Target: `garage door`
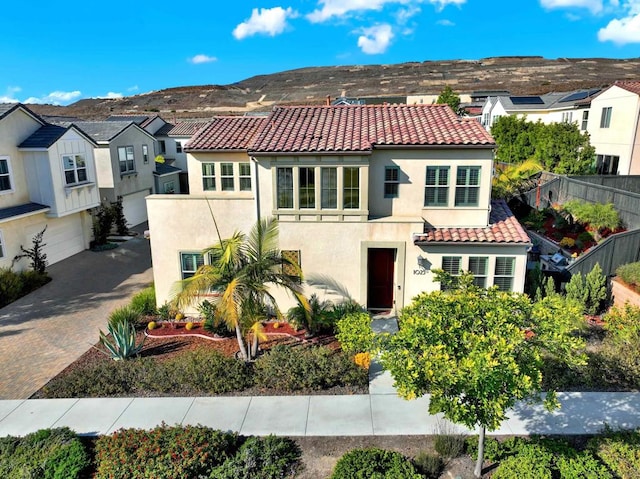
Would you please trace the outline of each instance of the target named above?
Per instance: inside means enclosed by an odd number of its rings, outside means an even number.
[[[122,202],[124,215],[129,226],[135,226],[146,221],[147,221],[147,214],[145,197],[150,194],[149,190],[123,196]]]
[[[47,256],[48,264],[53,264],[67,258],[84,250],[85,246],[81,218],[81,214],[74,214],[60,218],[54,218],[48,219],[43,223],[29,226],[26,230],[27,243],[26,248],[32,248],[31,238],[48,226],[43,237],[43,242],[45,243],[44,250]]]

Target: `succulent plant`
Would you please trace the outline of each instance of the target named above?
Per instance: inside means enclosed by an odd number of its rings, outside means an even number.
[[[100,343],[107,349],[114,360],[122,360],[139,354],[143,347],[144,343],[144,339],[136,346],[136,331],[134,325],[128,321],[122,321],[115,324],[108,323],[108,329],[111,339],[104,332],[100,331]]]

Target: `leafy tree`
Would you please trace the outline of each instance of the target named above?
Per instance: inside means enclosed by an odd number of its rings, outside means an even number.
[[[453,422],[462,424],[470,428],[479,427],[479,444],[475,475],[480,478],[483,462],[485,429],[495,430],[506,417],[506,411],[518,401],[527,398],[537,398],[541,391],[544,357],[550,355],[566,365],[584,364],[585,356],[580,352],[585,342],[572,334],[581,316],[580,305],[558,295],[545,298],[535,304],[524,294],[500,291],[496,288],[482,289],[474,286],[466,279],[460,282],[457,289],[420,294],[400,314],[400,331],[394,335],[382,336],[379,343],[382,364],[393,375],[398,393],[409,400],[430,393],[429,413],[440,413]],[[559,406],[554,392],[548,392],[545,401],[546,408],[552,409]]]
[[[602,237],[602,231],[606,228],[613,230],[620,225],[620,217],[613,204],[611,203],[604,204],[600,203],[590,203],[577,200],[571,200],[563,205],[563,209],[567,211],[571,214],[575,221],[589,226],[594,235],[594,240],[599,241]]]
[[[44,229],[35,235],[32,240],[32,247],[26,250],[22,245],[20,246],[21,254],[14,256],[13,262],[19,261],[20,259],[25,258],[30,259],[30,265],[33,271],[41,275],[45,274],[47,265],[48,265],[46,253],[42,252],[47,243],[43,243],[43,236],[48,227],[46,225]]]
[[[236,231],[231,238],[223,240],[203,251],[203,255],[208,255],[211,259],[210,263],[199,267],[194,276],[178,282],[174,287],[174,303],[180,310],[191,304],[203,295],[213,292],[218,293],[212,300],[216,306],[215,313],[218,319],[225,322],[230,330],[235,331],[241,355],[244,360],[251,360],[257,355],[259,338],[263,335],[261,322],[266,318],[268,308],[272,308],[278,318],[283,320],[283,316],[272,293],[273,286],[291,292],[303,305],[308,303],[302,295],[300,280],[302,273],[297,265],[284,258],[278,248],[278,224],[276,219],[270,218],[260,220],[254,225],[249,236]],[[283,272],[283,264],[290,265],[296,275],[289,275]]]
[[[535,152],[535,147],[536,129],[540,127],[541,123],[528,122],[525,117],[518,117],[511,115],[506,115],[498,118],[491,127],[491,133],[495,140],[497,145],[496,158],[497,161],[508,163],[521,163],[533,157]]]
[[[449,85],[446,85],[444,89],[441,92],[436,101],[437,104],[446,104],[450,106],[456,114],[461,114],[460,103],[460,97],[453,90]]]

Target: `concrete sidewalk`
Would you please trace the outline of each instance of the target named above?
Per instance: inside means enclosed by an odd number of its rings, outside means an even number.
[[[0,437],[8,435],[21,436],[42,428],[67,426],[82,435],[108,434],[121,428],[152,428],[161,424],[203,425],[222,430],[236,431],[244,435],[321,436],[426,435],[455,431],[465,432],[464,428],[450,424],[441,417],[427,414],[429,397],[406,401],[393,394],[372,394],[347,396],[300,396],[232,397],[53,399],[49,400],[0,400]],[[541,405],[517,404],[499,430],[491,433],[498,435],[559,434],[572,435],[598,433],[605,423],[614,428],[640,428],[640,393],[559,393],[562,409],[552,413],[546,412]]]

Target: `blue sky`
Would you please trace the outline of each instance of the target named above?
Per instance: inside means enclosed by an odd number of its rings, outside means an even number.
[[[640,56],[640,0],[238,0],[234,1],[218,0],[178,2],[119,0],[104,2],[69,0],[62,2],[36,0],[30,3],[8,2],[3,7],[3,32],[0,46],[0,102],[15,101],[38,103],[68,104],[82,98],[127,96],[175,86],[232,83],[256,75],[310,66],[377,64],[450,59],[477,59],[492,56],[519,55],[540,55],[547,58],[574,57],[632,58]]]

